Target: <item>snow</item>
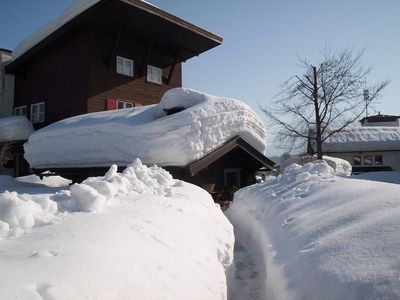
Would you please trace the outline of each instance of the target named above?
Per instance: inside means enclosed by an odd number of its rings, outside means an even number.
[[[20,116],[15,116],[11,117],[6,117],[0,118],[0,142],[7,142],[16,141],[27,140],[34,131],[33,127],[30,121],[26,117]]]
[[[25,145],[25,157],[33,168],[107,166],[114,164],[125,166],[137,156],[146,164],[156,164],[160,166],[183,166],[204,156],[234,136],[239,135],[261,153],[265,151],[266,129],[260,117],[247,105],[240,101],[222,97],[213,96],[194,90],[182,88],[176,88],[168,91],[164,94],[159,104],[145,107],[122,110],[108,111],[77,116],[54,123],[34,133]],[[167,116],[164,110],[176,107],[185,107],[183,111]]]
[[[335,175],[340,176],[350,176],[352,173],[352,168],[351,164],[347,161],[343,159],[333,157],[325,155],[323,155],[323,159],[329,166],[333,168]],[[290,158],[286,160],[281,163],[280,168],[281,172],[283,173],[286,168],[292,164],[297,163],[295,164],[304,165],[310,162],[317,160],[317,156],[315,155],[313,156],[295,156]]]
[[[369,172],[355,175],[351,178],[359,179],[363,179],[368,180],[385,182],[390,183],[400,184],[400,172],[398,171],[381,171],[377,172]]]
[[[370,127],[364,126],[362,127],[356,127],[335,134],[328,138],[323,144],[323,152],[343,152],[366,151],[395,150],[400,150],[400,127]]]
[[[75,0],[72,4],[65,9],[58,17],[52,20],[39,28],[30,35],[20,42],[13,51],[12,54],[14,60],[16,59],[39,43],[54,32],[73,19],[100,1],[101,0]],[[157,7],[152,4],[146,1],[142,1],[152,6]]]
[[[334,176],[334,170],[324,161],[315,161],[301,166],[294,163],[286,169],[284,174],[274,179],[242,189],[236,193],[233,201],[226,213],[235,228],[235,238],[258,263],[258,276],[263,279],[257,299],[396,299],[400,298],[400,258],[398,254],[400,250],[400,185],[374,181]]]
[[[42,183],[36,183],[37,178],[25,178],[24,182],[5,176],[0,177],[0,189],[8,186],[9,190],[0,194],[0,299],[207,299],[227,299],[226,275],[232,263],[234,237],[232,227],[208,193],[196,186],[172,178],[168,172],[156,166],[146,167],[137,159],[120,174],[113,165],[105,176],[88,178],[84,182],[67,187],[47,187]],[[65,181],[54,178],[53,185],[58,181],[61,186]]]

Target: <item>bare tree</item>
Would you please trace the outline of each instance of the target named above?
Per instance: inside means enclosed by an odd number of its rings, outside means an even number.
[[[318,158],[322,158],[323,150],[322,143],[332,135],[343,130],[361,117],[370,103],[377,98],[389,82],[383,81],[373,86],[368,87],[369,96],[365,100],[363,95],[367,75],[371,72],[371,67],[366,67],[362,64],[361,59],[364,51],[355,52],[347,49],[341,52],[333,53],[326,50],[322,54],[322,62],[315,65],[306,60],[300,60],[300,66],[305,70],[302,75],[293,76],[283,84],[282,90],[276,97],[272,108],[261,108],[275,125],[279,125],[280,129],[277,133],[277,139],[281,144],[282,148],[290,149],[303,148],[309,143],[316,145]]]

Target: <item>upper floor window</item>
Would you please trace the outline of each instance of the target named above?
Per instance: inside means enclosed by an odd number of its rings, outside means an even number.
[[[117,100],[116,107],[118,109],[122,109],[131,108],[133,107],[133,103],[127,101]]]
[[[31,121],[33,124],[38,123],[45,122],[45,102],[39,102],[41,103],[36,103],[31,105],[30,108],[30,117]]]
[[[160,84],[162,84],[162,69],[148,65],[147,68],[147,81],[150,82]]]
[[[116,59],[116,71],[119,75],[120,74],[128,76],[133,77],[134,71],[134,67],[133,62],[132,60],[117,56]]]
[[[364,160],[364,165],[372,165],[372,155],[365,155],[363,156]]]
[[[14,115],[17,116],[25,116],[26,118],[27,114],[27,106],[26,105],[24,106],[15,107],[14,110]]]
[[[383,156],[381,155],[375,155],[374,158],[374,164],[377,165],[383,165]]]

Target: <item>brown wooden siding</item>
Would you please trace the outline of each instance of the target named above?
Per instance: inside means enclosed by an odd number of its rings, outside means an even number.
[[[86,113],[87,86],[88,76],[87,66],[88,58],[88,30],[81,29],[64,36],[62,40],[41,52],[18,68],[15,73],[15,99],[14,106],[18,106],[27,105],[29,119],[30,115],[30,105],[39,102],[45,102],[46,106],[46,122],[41,124],[36,124],[35,127],[38,128],[50,123],[79,114]]]
[[[146,82],[146,75],[147,67],[144,63],[148,54],[148,50],[151,42],[127,34],[123,32],[122,33],[117,44],[119,28],[102,27],[95,27],[91,36],[91,47],[89,59],[89,89],[87,111],[92,112],[101,111],[106,109],[106,98],[113,98],[140,103],[143,105],[158,103],[165,91],[171,88],[182,86],[182,75],[181,64],[177,64],[174,70],[173,75],[168,85],[167,80],[171,66],[174,59],[173,55],[164,53],[158,50],[156,45],[154,45],[148,57],[148,64],[156,67],[160,67],[169,64],[170,66],[163,69],[163,75],[164,79],[162,85]],[[116,56],[120,56],[134,61],[134,78],[116,73]]]

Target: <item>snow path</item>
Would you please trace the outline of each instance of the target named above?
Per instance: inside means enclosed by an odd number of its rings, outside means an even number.
[[[240,241],[236,240],[235,245],[234,252],[235,270],[234,277],[228,282],[229,292],[229,300],[263,300],[260,297],[262,293],[262,274],[259,269],[259,267],[255,263],[255,259],[248,250]]]

